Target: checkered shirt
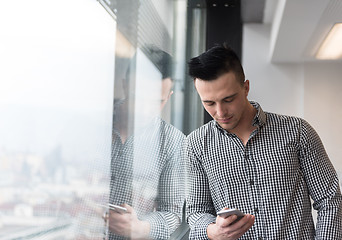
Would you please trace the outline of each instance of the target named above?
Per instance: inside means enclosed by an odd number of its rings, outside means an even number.
[[[206,231],[208,225],[216,221],[216,212],[225,207],[239,209],[245,213],[249,213],[255,215],[255,224],[239,239],[327,239],[331,240],[342,239],[342,200],[337,175],[326,153],[319,137],[313,128],[304,119],[264,112],[256,102],[250,102],[258,110],[253,122],[257,128],[250,136],[245,147],[242,142],[237,136],[226,131],[214,120],[194,131],[188,137],[188,161],[189,192],[187,198],[187,219],[191,229],[190,234],[190,239],[208,239]],[[313,201],[313,208],[318,211],[317,224],[315,229],[312,213],[312,206],[310,196]]]
[[[185,166],[184,155],[182,150],[185,139],[185,135],[177,129],[160,118],[155,118],[153,122],[146,128],[137,130],[135,135],[128,138],[126,142],[123,144],[118,134],[114,134],[113,138],[110,195],[110,202],[119,205],[126,203],[132,206],[137,213],[139,219],[147,221],[151,224],[150,239],[168,239],[170,235],[180,224],[182,217],[182,209],[185,198]],[[109,239],[127,239],[111,233]]]

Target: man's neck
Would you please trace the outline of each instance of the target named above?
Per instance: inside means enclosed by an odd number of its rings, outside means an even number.
[[[243,143],[245,145],[246,145],[252,132],[256,129],[256,127],[252,125],[254,118],[257,112],[257,111],[248,101],[247,106],[245,112],[242,119],[241,118],[239,126],[231,131],[231,133],[233,133],[239,137]]]

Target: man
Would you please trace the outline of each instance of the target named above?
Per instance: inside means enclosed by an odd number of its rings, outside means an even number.
[[[189,73],[194,79],[195,87],[207,112],[212,116],[213,120],[188,135],[188,159],[189,189],[187,200],[187,217],[191,230],[189,239],[338,239],[342,239],[342,200],[337,175],[326,153],[318,135],[310,125],[303,119],[264,112],[258,103],[248,101],[249,81],[245,79],[243,68],[236,54],[228,47],[224,45],[214,47],[197,57],[191,59],[189,63]],[[236,215],[224,218],[215,214],[223,208],[236,208],[246,214],[239,222]],[[316,230],[312,216],[310,196],[313,201],[313,208],[318,211]]]
[[[155,49],[150,54],[154,59],[155,65],[162,74],[161,78],[154,78],[147,73],[147,78],[136,78],[134,92],[129,91],[130,76],[136,76],[128,66],[128,72],[122,85],[125,96],[116,99],[114,112],[112,157],[110,195],[110,203],[127,208],[127,212],[110,211],[108,218],[109,239],[168,239],[180,224],[182,217],[182,209],[185,198],[184,185],[184,160],[182,156],[182,148],[185,138],[184,134],[177,129],[159,117],[161,111],[172,94],[171,63],[171,57],[163,51]],[[125,69],[120,66],[120,70]]]

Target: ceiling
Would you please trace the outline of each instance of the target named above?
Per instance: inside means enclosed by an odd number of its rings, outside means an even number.
[[[270,53],[272,62],[300,62],[323,61],[315,59],[315,55],[322,42],[329,31],[336,22],[342,22],[342,0],[282,0],[266,0],[264,11],[264,18],[265,22],[270,21],[272,24]],[[274,2],[278,2],[277,3],[274,7]],[[271,3],[273,6],[267,5]]]
[[[272,62],[299,62],[328,61],[315,59],[315,54],[334,23],[342,22],[342,1],[340,0],[191,0],[192,4],[203,7],[207,4],[225,3],[234,4],[240,1],[241,5],[241,17],[244,24],[252,23],[271,24],[271,29],[270,55]]]

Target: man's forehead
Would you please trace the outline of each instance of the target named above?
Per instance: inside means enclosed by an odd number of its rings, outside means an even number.
[[[205,100],[211,101],[214,100],[220,100],[231,97],[235,94],[240,90],[241,90],[241,85],[236,81],[234,76],[230,74],[226,75],[224,75],[214,80],[209,81],[198,79],[195,80],[195,87],[202,101]]]

